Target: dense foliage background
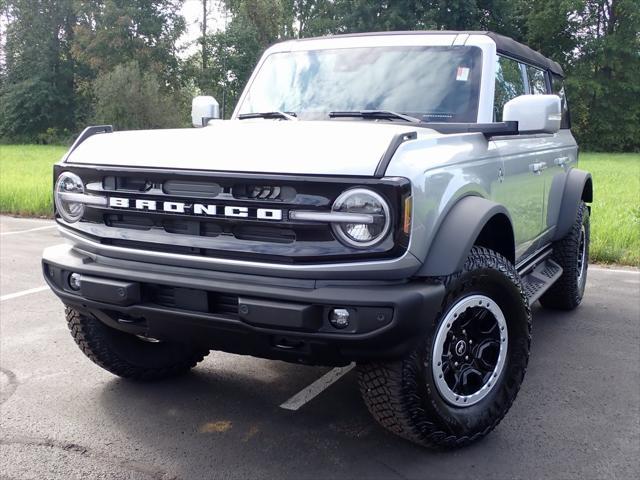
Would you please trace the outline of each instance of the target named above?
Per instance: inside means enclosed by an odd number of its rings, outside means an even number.
[[[89,123],[112,123],[118,128],[150,128],[188,125],[190,97],[199,93],[212,94],[221,102],[224,114],[228,117],[258,57],[267,46],[282,39],[364,31],[435,29],[468,30],[492,30],[515,38],[561,63],[567,75],[567,89],[571,104],[574,131],[583,149],[606,151],[640,151],[640,0],[275,0],[200,0],[205,19],[215,15],[226,18],[224,30],[211,32],[203,21],[197,52],[187,57],[177,46],[186,29],[181,12],[183,0],[0,0],[2,32],[0,66],[0,137],[3,141],[48,143],[65,142]]]

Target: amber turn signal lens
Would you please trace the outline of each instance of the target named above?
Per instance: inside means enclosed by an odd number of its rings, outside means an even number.
[[[403,230],[402,228],[404,234],[409,235],[411,227],[412,204],[412,200],[410,196],[409,196],[404,199],[404,205]]]

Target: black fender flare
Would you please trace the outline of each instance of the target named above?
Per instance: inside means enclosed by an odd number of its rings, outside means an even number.
[[[416,275],[420,277],[446,276],[461,271],[470,251],[486,224],[497,216],[504,216],[511,226],[512,225],[510,216],[506,208],[502,205],[479,196],[464,196],[453,205],[440,225],[432,242],[423,264]]]
[[[570,230],[576,219],[579,205],[582,200],[588,203],[593,201],[593,184],[591,174],[585,171],[577,169],[571,169],[568,174],[564,188],[556,227],[553,239],[555,241],[560,239],[566,236]]]

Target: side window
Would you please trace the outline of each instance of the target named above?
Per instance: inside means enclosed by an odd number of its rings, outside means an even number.
[[[547,94],[547,88],[545,78],[544,71],[533,66],[527,65],[526,67],[529,84],[529,88],[530,94]]]
[[[522,69],[520,65],[517,61],[504,57],[498,56],[496,68],[496,78],[494,102],[494,121],[498,122],[502,120],[503,106],[510,100],[518,96],[525,94],[525,86]]]
[[[552,74],[551,77],[552,93],[560,96],[561,100],[562,117],[561,120],[561,129],[568,129],[571,127],[570,114],[563,81],[562,77]]]

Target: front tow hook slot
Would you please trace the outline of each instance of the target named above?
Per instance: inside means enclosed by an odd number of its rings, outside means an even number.
[[[274,346],[279,349],[288,350],[297,350],[297,351],[305,349],[305,342],[300,340],[283,337],[276,337],[274,340]]]

